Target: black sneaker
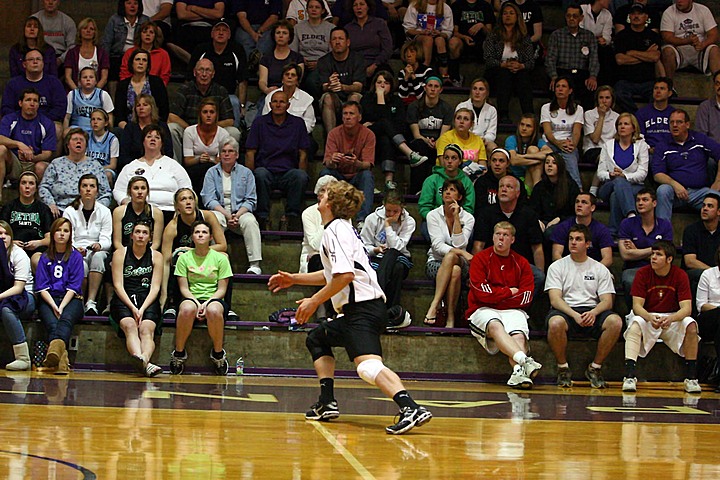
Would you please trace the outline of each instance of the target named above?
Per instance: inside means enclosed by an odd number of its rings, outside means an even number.
[[[218,359],[213,356],[213,351],[211,348],[210,358],[212,363],[213,369],[214,374],[221,376],[226,376],[228,372],[229,368],[225,350],[222,350],[223,355],[221,359]]]
[[[227,318],[228,316],[228,321],[234,321],[236,322],[240,320],[239,316],[233,310],[229,310],[228,313]]]
[[[396,305],[388,309],[388,323],[386,327],[387,330],[396,330],[408,327],[411,324],[412,320],[409,313],[399,305]]]
[[[166,309],[163,315],[163,319],[174,320],[176,320],[177,313],[175,308],[170,308]]]
[[[305,415],[306,420],[325,421],[338,418],[340,414],[338,407],[337,401],[334,400],[326,405],[319,401],[312,405]]]
[[[170,366],[169,366],[171,374],[175,375],[179,375],[183,373],[184,369],[184,364],[188,357],[187,352],[181,357],[176,356],[173,350],[171,357]]]
[[[416,426],[418,427],[430,421],[432,417],[432,413],[425,408],[421,406],[415,409],[408,407],[404,407],[399,414],[399,421],[393,425],[386,427],[386,433],[394,435],[404,434]]]
[[[606,383],[603,377],[601,370],[594,368],[589,364],[585,372],[586,377],[590,382],[591,388],[597,389],[606,388]]]

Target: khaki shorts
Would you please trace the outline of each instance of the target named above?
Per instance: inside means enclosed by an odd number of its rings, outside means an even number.
[[[35,164],[31,162],[20,161],[17,156],[13,151],[9,151],[11,159],[11,166],[7,175],[9,179],[18,180],[21,174],[27,171],[34,172],[35,170]]]

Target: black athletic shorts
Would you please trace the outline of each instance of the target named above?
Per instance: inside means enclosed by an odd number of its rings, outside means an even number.
[[[120,321],[124,318],[133,318],[131,310],[116,296],[114,296],[110,304],[110,308],[111,322],[118,326],[118,335],[121,339],[125,337],[124,333],[119,326]],[[162,332],[162,319],[160,305],[158,299],[149,306],[145,312],[144,319],[154,322],[156,326],[155,329],[155,336],[160,336]],[[143,298],[139,299],[141,305],[145,300],[144,296]]]
[[[346,304],[343,308],[343,315],[333,320],[324,322],[318,327],[325,330],[326,340],[330,346],[344,347],[351,361],[359,356],[371,354],[382,356],[382,349],[380,337],[385,330],[387,323],[387,307],[381,298],[362,302]]]

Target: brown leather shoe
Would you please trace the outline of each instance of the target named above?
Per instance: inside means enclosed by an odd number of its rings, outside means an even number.
[[[46,356],[43,362],[43,366],[49,368],[53,368],[57,367],[60,361],[62,354],[66,351],[64,341],[61,339],[54,339],[49,344]]]

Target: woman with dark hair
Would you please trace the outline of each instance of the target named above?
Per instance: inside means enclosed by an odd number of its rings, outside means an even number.
[[[72,241],[75,248],[83,257],[84,265],[84,277],[87,277],[87,294],[85,308],[85,314],[95,317],[98,313],[96,299],[100,287],[111,245],[112,231],[112,215],[110,209],[96,202],[98,191],[98,178],[91,174],[85,174],[79,180],[77,197],[64,212],[63,216],[71,221],[73,233]]]
[[[38,315],[43,323],[48,334],[49,346],[42,365],[53,370],[59,375],[67,375],[70,370],[67,350],[74,325],[84,317],[82,298],[82,285],[84,268],[82,255],[72,247],[72,224],[68,218],[59,218],[53,222],[50,232],[50,243],[47,251],[42,255],[36,271],[35,292],[39,294]]]
[[[114,86],[119,79],[119,75],[121,63],[124,53],[128,50],[133,47],[133,41],[135,37],[135,30],[141,25],[149,21],[149,17],[143,14],[143,5],[141,0],[118,0],[117,7],[117,12],[110,17],[106,25],[102,41],[102,47],[109,53],[110,61],[109,79],[110,83],[110,92],[113,97],[115,96]]]
[[[167,124],[164,120],[160,120],[160,115],[157,105],[153,96],[149,94],[144,93],[137,96],[133,110],[131,120],[127,122],[120,136],[120,152],[118,170],[122,170],[123,167],[132,161],[143,156],[143,142],[142,133],[143,129],[149,125],[154,124],[158,126],[162,132],[163,138],[167,139],[163,144],[162,153],[170,158],[174,158],[172,141],[170,141],[171,135]]]
[[[436,142],[440,137],[451,129],[453,125],[453,109],[448,103],[441,99],[441,95],[443,88],[441,79],[433,75],[426,79],[423,89],[425,93],[422,97],[408,106],[407,111],[407,119],[412,137],[409,143],[410,148],[431,159],[437,157]],[[410,177],[410,192],[418,192],[436,164],[432,160],[411,168]]]
[[[574,215],[574,208],[575,198],[580,192],[578,186],[568,175],[564,158],[560,153],[554,152],[546,156],[544,163],[541,181],[535,185],[529,200],[529,205],[537,214],[542,229],[545,233],[545,238],[549,239],[553,227],[562,220]]]
[[[119,326],[125,338],[127,350],[131,355],[136,370],[149,378],[162,373],[162,368],[149,362],[155,350],[154,335],[161,327],[162,319],[158,297],[162,280],[164,263],[161,253],[150,247],[153,230],[152,226],[144,220],[140,220],[132,225],[129,244],[116,250],[112,260],[112,273],[115,290],[110,309],[112,318]]]
[[[149,241],[153,249],[157,250],[161,249],[164,226],[162,211],[149,203],[150,188],[147,178],[140,176],[133,176],[129,181],[127,187],[127,195],[129,202],[117,206],[112,213],[113,231],[113,246],[115,250],[128,246],[133,225],[141,221],[149,224],[153,232]]]
[[[42,25],[37,17],[31,16],[24,21],[23,33],[18,42],[11,47],[9,51],[9,65],[11,77],[24,76],[25,72],[24,63],[25,54],[31,49],[36,49],[42,53],[44,64],[43,74],[57,76],[57,68],[56,53],[53,47],[44,41],[44,31]]]
[[[298,65],[301,75],[304,67],[304,61],[302,56],[289,47],[294,38],[294,29],[290,22],[286,20],[281,20],[272,27],[272,37],[274,41],[274,48],[270,55],[263,55],[260,61],[258,80],[258,87],[264,95],[268,95],[273,91],[282,86],[282,75],[284,66],[290,63],[294,63]]]
[[[554,95],[552,100],[541,107],[540,123],[543,129],[545,139],[552,149],[562,155],[565,161],[565,165],[570,176],[577,185],[582,189],[582,183],[579,170],[579,145],[582,135],[582,130],[584,122],[584,111],[582,106],[576,104],[573,95],[573,87],[570,78],[561,75],[554,82]]]
[[[371,82],[372,90],[364,95],[361,101],[364,125],[374,133],[376,138],[375,159],[379,163],[385,175],[385,190],[394,190],[398,187],[394,180],[396,149],[406,156],[411,166],[421,164],[428,161],[428,157],[411,150],[407,143],[404,135],[408,130],[406,112],[404,104],[394,92],[394,78],[391,72],[384,70],[376,72]]]
[[[158,125],[150,124],[142,130],[143,155],[139,158],[128,163],[121,171],[116,181],[112,194],[119,205],[130,202],[127,192],[130,177],[141,176],[147,178],[151,191],[149,201],[163,211],[165,223],[169,222],[175,212],[173,197],[179,188],[191,188],[192,184],[187,172],[181,165],[171,158],[163,154],[163,146],[165,142],[169,142],[169,137],[164,137],[162,129]]]
[[[524,113],[521,117],[514,135],[510,135],[505,141],[505,149],[510,153],[511,169],[513,175],[524,179],[529,192],[541,180],[545,158],[552,150],[541,136],[537,118],[533,113]]]
[[[0,220],[0,316],[7,336],[13,347],[14,361],[6,365],[6,370],[11,371],[30,370],[31,364],[26,337],[21,320],[28,320],[31,316],[35,309],[35,299],[33,293],[33,278],[30,259],[24,251],[14,243],[13,230],[7,222]]]
[[[426,268],[427,277],[436,281],[435,293],[424,319],[425,324],[431,326],[444,326],[452,329],[455,325],[455,316],[461,289],[462,282],[468,278],[470,261],[473,257],[466,249],[471,238],[475,222],[474,216],[461,207],[465,196],[465,189],[460,179],[447,179],[441,188],[443,204],[427,214],[427,227],[431,241]],[[436,321],[439,309],[445,309],[446,319],[445,325],[441,325]]]
[[[33,172],[25,172],[20,175],[18,189],[19,197],[4,205],[0,217],[10,225],[14,233],[14,244],[25,251],[31,257],[33,270],[36,268],[41,253],[47,249],[50,239],[49,231],[53,220],[52,213],[47,205],[38,199],[38,178]]]
[[[500,123],[511,123],[509,115],[509,103],[512,95],[518,97],[522,113],[533,113],[533,105],[532,84],[530,74],[534,67],[534,49],[526,28],[520,8],[512,2],[507,2],[502,5],[499,17],[500,21],[486,39],[483,45],[485,63],[497,100]]]
[[[161,78],[150,74],[151,67],[151,54],[145,49],[135,49],[128,58],[128,69],[132,76],[123,80],[118,83],[115,99],[115,115],[118,128],[124,128],[127,122],[131,120],[134,106],[138,96],[142,94],[148,94],[154,97],[158,110],[160,120],[166,123],[169,113],[169,101],[166,87]]]
[[[214,97],[209,97],[202,100],[198,107],[197,123],[186,128],[183,135],[183,164],[189,175],[193,184],[193,189],[197,192],[202,190],[205,175],[209,169],[220,162],[219,153],[220,147],[231,137],[223,127],[218,126],[218,104]]]
[[[365,60],[366,75],[369,80],[377,71],[392,71],[389,62],[393,48],[393,41],[386,20],[374,16],[375,12],[373,0],[351,0],[353,19],[344,26],[350,38],[350,50],[362,54]],[[374,88],[371,83],[370,89]]]
[[[323,287],[311,297],[299,300],[296,317],[298,324],[305,324],[321,304],[331,299],[336,311],[345,314],[330,322],[324,322],[309,333],[306,344],[312,356],[314,366],[320,382],[320,397],[305,415],[306,420],[323,421],[337,418],[340,414],[334,394],[335,361],[331,346],[344,346],[361,378],[370,384],[378,387],[400,406],[399,422],[385,428],[387,434],[402,434],[431,420],[433,414],[414,402],[395,373],[383,365],[380,337],[387,325],[387,312],[384,295],[369,262],[366,251],[351,222],[364,203],[363,193],[344,181],[330,183],[320,198],[318,208],[325,226],[322,241],[322,271],[294,274],[280,271],[269,279],[268,287],[273,293],[296,285],[313,285]],[[329,254],[330,249],[345,253],[341,255]]]
[[[97,87],[101,89],[105,87],[108,81],[110,62],[108,51],[98,46],[99,42],[99,32],[96,21],[92,18],[88,17],[81,20],[78,24],[76,41],[76,45],[68,50],[65,58],[64,69],[64,77],[67,87],[71,90],[78,88],[79,72],[86,67],[91,67],[96,70],[97,78]]]
[[[171,61],[168,52],[162,47],[164,39],[162,30],[156,22],[149,21],[141,26],[135,33],[134,46],[126,51],[122,58],[119,75],[119,79],[123,80],[132,76],[133,74],[129,69],[130,64],[129,59],[132,53],[137,49],[142,49],[150,52],[150,64],[149,73],[162,79],[163,83],[167,86],[170,80],[172,68]]]

